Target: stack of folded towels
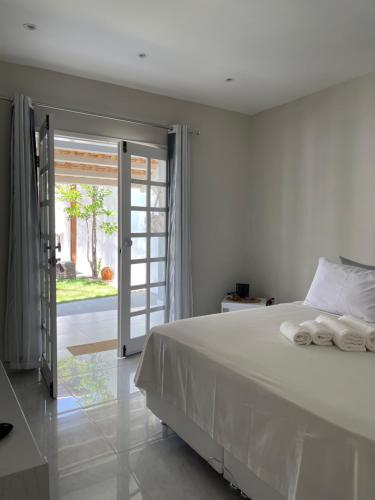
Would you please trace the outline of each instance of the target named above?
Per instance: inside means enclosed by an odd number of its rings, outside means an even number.
[[[344,351],[366,351],[366,347],[369,351],[375,352],[375,324],[371,324],[351,316],[346,315],[336,318],[324,315],[320,315],[314,320],[305,321],[299,324],[291,321],[286,321],[281,324],[280,331],[284,336],[297,345],[310,345],[311,343],[322,346],[329,346],[334,344]]]

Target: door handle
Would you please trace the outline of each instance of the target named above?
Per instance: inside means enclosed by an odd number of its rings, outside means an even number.
[[[48,245],[45,243],[43,247],[45,253],[47,250],[51,250],[53,248],[49,245]],[[54,248],[58,250],[60,253],[61,251],[61,242],[59,241],[57,245]]]
[[[126,248],[130,248],[133,244],[133,242],[131,238],[126,238],[125,240],[124,238],[123,244],[124,245],[119,248],[119,253],[122,254],[123,247]]]
[[[61,260],[61,258],[56,258],[55,253],[53,253],[53,255],[48,259],[48,263],[53,267],[56,267],[58,265],[62,267],[64,267],[59,263]]]

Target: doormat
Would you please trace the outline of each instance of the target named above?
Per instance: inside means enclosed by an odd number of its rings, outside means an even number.
[[[109,340],[72,346],[68,346],[67,349],[75,356],[83,355],[88,354],[116,349],[117,349],[118,343],[117,339],[112,339],[114,340]]]

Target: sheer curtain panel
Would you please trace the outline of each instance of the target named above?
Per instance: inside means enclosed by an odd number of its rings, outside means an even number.
[[[191,266],[190,212],[190,165],[189,134],[187,125],[174,125],[168,133],[168,161],[169,183],[169,213],[168,236],[167,269],[167,321],[172,321],[192,316],[193,312]]]
[[[14,98],[12,114],[11,161],[9,250],[5,330],[4,345],[4,358],[11,368],[18,369],[31,369],[39,366],[41,354],[40,315],[40,292],[39,253],[40,249],[38,191],[34,113],[30,97],[18,95]]]

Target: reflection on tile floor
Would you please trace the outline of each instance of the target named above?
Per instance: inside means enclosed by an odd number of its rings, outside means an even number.
[[[171,431],[165,432],[159,420],[146,408],[144,396],[135,388],[133,380],[140,356],[118,359],[114,350],[101,353],[65,358],[59,372],[59,396],[56,401],[51,400],[38,371],[10,374],[12,383],[39,447],[48,459],[50,471],[51,500],[204,500],[210,498],[217,500],[231,499],[236,496],[225,481],[204,461]]]

